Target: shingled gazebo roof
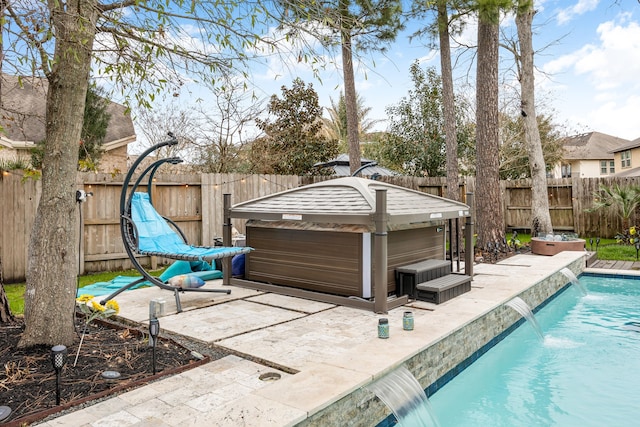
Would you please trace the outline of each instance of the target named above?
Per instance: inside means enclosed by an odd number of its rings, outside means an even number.
[[[376,210],[376,189],[387,189],[387,208],[389,228],[395,228],[400,225],[418,224],[470,216],[469,206],[463,203],[386,183],[358,177],[346,177],[316,183],[255,199],[234,205],[230,212],[232,217],[268,221],[298,221],[314,223],[352,224],[373,225],[373,215]]]

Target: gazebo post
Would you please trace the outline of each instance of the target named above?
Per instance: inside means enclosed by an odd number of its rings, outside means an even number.
[[[231,194],[225,193],[223,196],[223,246],[228,247],[232,246],[232,230],[230,214],[231,204]],[[226,257],[222,259],[223,285],[229,285],[231,277],[231,257]]]
[[[474,233],[474,211],[473,207],[474,201],[474,194],[469,191],[466,195],[466,203],[469,207],[470,210],[469,215],[466,219],[465,228],[465,274],[473,278],[474,247],[473,239]]]
[[[387,222],[388,218],[387,209],[387,189],[376,189],[376,210],[374,216],[375,227],[374,250],[374,264],[375,268],[374,283],[374,311],[377,313],[387,313],[388,309],[387,298]]]

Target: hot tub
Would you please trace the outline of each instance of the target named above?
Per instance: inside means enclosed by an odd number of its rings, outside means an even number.
[[[575,238],[567,240],[551,240],[535,237],[531,239],[530,246],[533,254],[552,256],[563,251],[585,251],[585,243],[586,243],[584,239]]]

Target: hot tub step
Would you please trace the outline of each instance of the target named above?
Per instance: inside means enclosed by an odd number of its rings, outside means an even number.
[[[446,260],[432,259],[422,261],[402,266],[396,268],[396,292],[398,296],[409,295],[411,298],[416,299],[416,284],[429,281],[451,274],[451,262]]]
[[[470,291],[471,287],[470,283],[472,279],[470,276],[455,274],[445,276],[416,285],[416,299],[427,302],[438,304],[442,303],[457,296]]]

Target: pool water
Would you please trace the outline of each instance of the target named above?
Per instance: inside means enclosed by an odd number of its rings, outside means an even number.
[[[539,340],[530,324],[523,324],[429,398],[441,427],[458,426],[506,426],[510,427],[531,426],[612,426],[619,427],[640,425],[640,331],[624,324],[628,322],[640,322],[640,280],[616,277],[592,276],[584,275],[580,280],[588,290],[588,296],[582,296],[574,286],[570,286],[535,315],[543,331],[544,341]]]

